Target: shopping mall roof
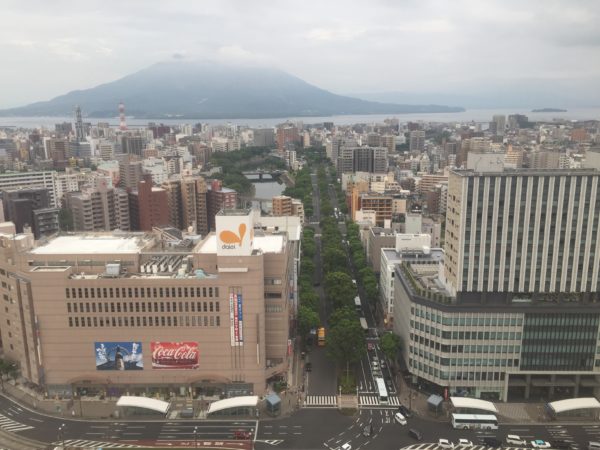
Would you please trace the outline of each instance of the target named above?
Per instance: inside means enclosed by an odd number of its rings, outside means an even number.
[[[555,413],[561,413],[563,412],[581,409],[600,409],[600,402],[596,398],[592,397],[586,398],[574,398],[557,401],[548,403],[548,407]]]
[[[498,413],[498,410],[492,402],[484,400],[465,397],[451,397],[451,401],[454,408],[472,409],[476,409],[490,412],[494,413]]]
[[[207,413],[209,414],[228,409],[237,408],[250,408],[258,406],[258,396],[240,396],[238,397],[234,397],[217,401],[210,404]]]
[[[45,244],[31,250],[32,254],[44,255],[63,254],[132,254],[140,252],[151,240],[148,236],[142,233],[135,234],[133,233],[121,235],[115,234],[93,234],[84,233],[72,235],[61,236],[51,239]]]
[[[121,396],[117,402],[117,406],[122,407],[133,407],[151,410],[166,414],[169,409],[170,403],[163,401],[149,398],[145,397],[133,396]]]

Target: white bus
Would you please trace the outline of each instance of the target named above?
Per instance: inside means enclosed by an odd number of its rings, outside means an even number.
[[[494,430],[498,429],[498,423],[496,415],[480,414],[452,414],[452,424],[455,429],[485,429]]]
[[[355,310],[356,308],[357,313],[362,314],[362,308],[361,301],[359,296],[356,296],[354,300],[355,306]]]
[[[384,380],[383,378],[376,377],[375,380],[376,383],[379,396],[379,402],[382,403],[387,404],[388,402],[388,395]]]
[[[359,319],[361,327],[366,335],[367,334],[368,334],[369,329],[368,326],[366,319],[364,317],[360,317]]]

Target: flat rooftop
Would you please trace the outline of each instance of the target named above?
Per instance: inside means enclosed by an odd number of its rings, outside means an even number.
[[[425,254],[421,251],[415,250],[404,250],[400,252],[396,252],[395,248],[382,248],[382,252],[384,252],[386,257],[390,263],[404,261],[413,264],[424,263],[422,264],[431,263],[439,263],[444,261],[444,251],[440,248],[431,248],[429,254]]]
[[[501,171],[487,171],[483,172],[470,169],[454,169],[450,172],[463,177],[484,176],[561,176],[590,175],[600,175],[600,171],[595,169],[586,168],[576,169],[518,169],[506,168]]]
[[[76,235],[59,236],[51,240],[46,244],[31,250],[30,253],[40,255],[69,254],[134,254],[139,252],[152,241],[146,234],[129,234],[121,236],[115,235],[81,234]]]

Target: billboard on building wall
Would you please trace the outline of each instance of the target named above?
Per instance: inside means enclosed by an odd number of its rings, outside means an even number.
[[[243,303],[242,294],[230,293],[229,299],[230,313],[230,328],[231,346],[243,346]]]
[[[199,351],[197,342],[151,342],[152,364],[152,369],[197,369],[199,366]]]
[[[94,346],[96,358],[96,370],[143,370],[143,361],[142,346],[141,342],[95,342]]]

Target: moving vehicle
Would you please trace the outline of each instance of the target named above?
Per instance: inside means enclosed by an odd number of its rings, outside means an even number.
[[[532,442],[531,440],[531,445],[533,448],[537,448],[544,449],[551,448],[551,444],[549,442],[542,440],[533,440]]]
[[[473,445],[473,443],[469,440],[462,438],[461,437],[458,441],[457,446],[466,447],[472,447]]]
[[[407,425],[407,421],[405,417],[401,414],[397,412],[394,417],[396,422],[397,422],[402,425]]]
[[[502,445],[502,441],[494,437],[484,437],[482,440],[482,441],[486,446],[493,447],[501,447]]]
[[[454,444],[450,441],[446,439],[439,439],[438,442],[438,447],[445,449],[454,449]]]
[[[572,443],[561,439],[555,439],[557,440],[552,440],[550,443],[552,448],[561,450],[564,449],[571,449],[572,447]]]
[[[362,308],[361,301],[359,296],[355,296],[354,300],[355,308],[358,314],[361,315],[362,313]]]
[[[600,442],[594,441],[589,441],[588,444],[588,450],[600,450]]]
[[[340,450],[351,450],[352,448],[350,443],[346,443],[342,445],[339,449]]]
[[[357,284],[356,279],[352,279],[352,282],[355,287],[356,287]]]
[[[325,346],[325,328],[323,327],[319,327],[317,334],[317,345],[321,347]]]
[[[375,347],[375,346],[372,342],[368,342],[367,345],[368,352],[369,351],[373,351]]]
[[[422,436],[420,432],[418,430],[414,429],[409,429],[408,433],[409,435],[409,436],[418,441],[420,441],[422,440]]]
[[[467,414],[452,414],[452,424],[455,429],[498,429],[498,423],[497,419],[495,415]]]
[[[194,418],[194,409],[192,408],[185,408],[183,409],[182,409],[179,415],[180,418]]]
[[[363,330],[365,334],[367,334],[369,330],[369,328],[365,318],[364,317],[360,317],[359,319],[361,327]]]
[[[387,404],[388,402],[388,395],[383,378],[375,378],[376,385],[378,391],[379,403]]]
[[[506,439],[506,443],[515,445],[520,446],[525,446],[527,445],[527,441],[519,436],[517,435],[507,435]]]
[[[401,404],[398,408],[398,412],[402,413],[405,417],[409,418],[412,417],[412,413],[406,406],[402,405]]]
[[[372,436],[373,432],[373,428],[372,424],[369,424],[363,428],[363,436],[368,437]]]
[[[234,433],[234,438],[240,440],[247,440],[251,439],[252,435],[253,434],[249,431],[243,430],[235,430]]]

